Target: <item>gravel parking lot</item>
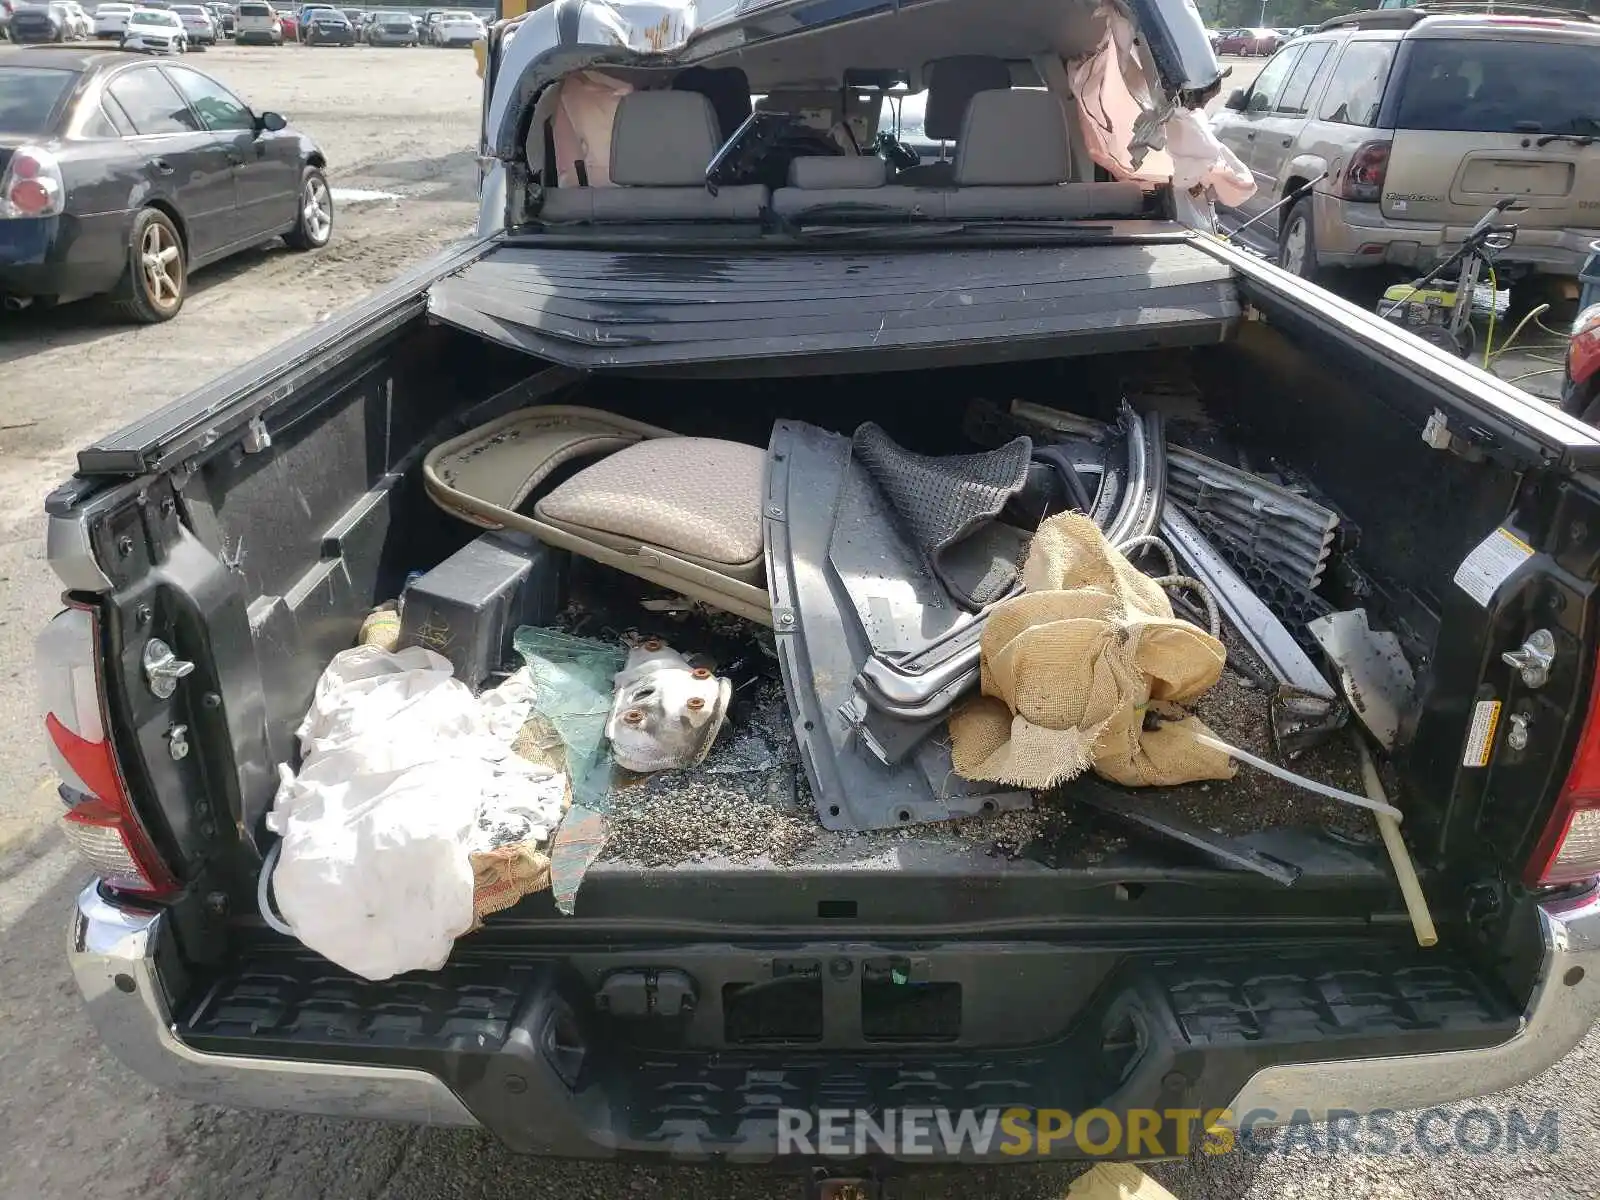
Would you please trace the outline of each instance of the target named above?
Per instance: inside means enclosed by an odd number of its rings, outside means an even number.
[[[0,776],[10,781],[0,804],[0,1197],[39,1200],[154,1196],[174,1198],[519,1196],[525,1200],[646,1197],[758,1200],[798,1195],[798,1181],[762,1174],[628,1168],[517,1159],[484,1136],[215,1110],[159,1094],[108,1057],[85,1019],[64,962],[63,933],[70,900],[85,876],[51,827],[58,803],[36,736],[28,666],[33,635],[55,608],[58,589],[44,562],[39,511],[44,491],[71,471],[75,449],[358,298],[414,261],[467,232],[475,215],[477,83],[470,53],[432,50],[223,48],[195,60],[259,107],[281,111],[323,144],[335,189],[390,193],[395,199],[340,200],[332,245],[307,257],[268,247],[198,275],[186,309],[173,324],[135,329],[106,324],[85,306],[0,316],[0,663],[0,712]],[[1166,1164],[1150,1171],[1184,1200],[1206,1197],[1596,1196],[1596,1045],[1593,1037],[1553,1073],[1488,1105],[1493,1112],[1561,1110],[1556,1153],[1336,1158],[1311,1151]],[[1012,1198],[1062,1196],[1074,1171],[1064,1167],[917,1177],[894,1184],[891,1196]],[[1259,63],[1239,64],[1233,82],[1251,78]]]

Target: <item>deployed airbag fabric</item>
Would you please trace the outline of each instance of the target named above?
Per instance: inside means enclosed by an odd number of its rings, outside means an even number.
[[[514,827],[526,846],[549,839],[559,818],[567,784],[560,774],[511,754],[508,743],[527,715],[529,698],[518,678],[480,700],[454,676],[448,659],[421,647],[393,653],[363,645],[336,655],[317,682],[313,702],[298,733],[304,757],[299,772],[280,767],[280,786],[266,824],[283,839],[271,885],[284,920],[306,947],[370,980],[443,967],[455,939],[477,923],[473,850],[495,848],[489,830]]]

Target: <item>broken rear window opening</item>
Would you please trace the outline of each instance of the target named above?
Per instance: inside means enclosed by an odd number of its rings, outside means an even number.
[[[1570,133],[1600,137],[1600,75],[1592,45],[1525,40],[1451,40],[1427,38],[1412,42],[1408,69],[1395,120],[1399,129],[1464,131],[1492,133]]]
[[[724,224],[786,234],[814,224],[1172,219],[1211,229],[1200,195],[1207,185],[1252,188],[1248,172],[1215,139],[1196,110],[1219,77],[1209,49],[1188,62],[1164,27],[1140,41],[1123,12],[1081,0],[1068,4],[1080,20],[1062,22],[1058,4],[1029,0],[999,54],[944,13],[905,13],[899,47],[869,70],[848,65],[859,51],[852,28],[828,26],[772,55],[709,53],[683,69],[672,67],[671,39],[648,38],[657,54],[630,53],[632,34],[618,29],[619,52],[584,67],[563,56],[564,77],[543,77],[541,10],[530,14],[499,69],[522,74],[512,103],[491,105],[489,131],[503,160],[525,164],[528,188],[508,191],[508,226],[559,231],[590,224]],[[673,32],[693,47],[692,25]]]

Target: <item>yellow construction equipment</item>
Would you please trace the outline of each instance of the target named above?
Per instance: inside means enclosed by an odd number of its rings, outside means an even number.
[[[496,21],[512,20],[541,7],[552,0],[498,0],[496,7]],[[476,61],[476,72],[480,81],[484,76],[486,65],[487,45],[483,41],[472,45]]]

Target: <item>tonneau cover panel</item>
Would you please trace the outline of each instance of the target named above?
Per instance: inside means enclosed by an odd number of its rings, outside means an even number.
[[[714,362],[738,363],[741,374],[794,371],[798,357],[819,371],[833,354],[850,354],[853,371],[958,361],[965,346],[993,360],[998,341],[1008,346],[999,357],[1016,358],[1215,343],[1226,339],[1240,312],[1231,270],[1187,240],[966,249],[866,249],[639,251],[502,246],[431,287],[428,310],[434,318],[560,364],[584,368],[656,368]]]

